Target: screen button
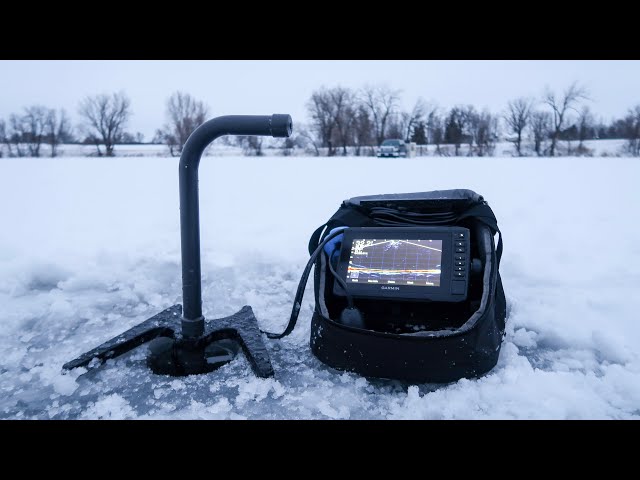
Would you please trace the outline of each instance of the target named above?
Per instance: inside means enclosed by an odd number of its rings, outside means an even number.
[[[455,260],[464,260],[466,259],[465,255],[455,255]]]
[[[456,247],[463,247],[465,246],[465,242],[460,241],[456,241],[455,244]]]
[[[456,253],[463,253],[465,252],[465,248],[461,247],[457,247],[455,250]]]
[[[457,278],[464,278],[465,276],[465,272],[457,271],[454,272],[454,277]]]
[[[458,266],[463,266],[465,265],[465,261],[455,261],[455,265]]]
[[[457,239],[463,239],[465,238],[465,234],[464,232],[460,232],[458,233],[454,233],[454,238]]]
[[[465,269],[465,267],[461,266],[458,266],[454,267],[454,270],[457,271],[464,271]]]

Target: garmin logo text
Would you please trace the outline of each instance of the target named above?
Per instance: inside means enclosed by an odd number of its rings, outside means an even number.
[[[400,290],[400,287],[398,286],[381,286],[381,289],[386,290]]]

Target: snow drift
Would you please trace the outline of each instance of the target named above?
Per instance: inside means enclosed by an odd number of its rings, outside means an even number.
[[[61,364],[180,300],[179,228],[177,158],[112,158],[0,159],[0,418],[631,418],[640,416],[640,327],[637,320],[640,253],[640,228],[638,224],[640,162],[630,158],[418,158],[391,160],[368,158],[204,158],[200,170],[204,313],[209,319],[231,314],[250,303],[263,328],[275,331],[285,326],[301,270],[306,262],[308,236],[333,213],[343,199],[360,195],[468,187],[485,196],[496,214],[506,242],[501,269],[509,306],[506,340],[497,367],[485,377],[443,385],[408,385],[399,382],[367,379],[327,368],[312,356],[307,343],[312,300],[310,281],[297,330],[283,341],[267,341],[277,377],[257,380],[242,356],[214,373],[178,379],[152,375],[144,365],[144,346],[86,375],[61,373]]]

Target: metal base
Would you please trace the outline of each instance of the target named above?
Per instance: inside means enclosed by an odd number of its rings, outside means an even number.
[[[182,336],[181,321],[182,305],[174,305],[94,349],[65,364],[62,368],[68,370],[79,367],[95,368],[107,359],[116,357],[150,341],[147,363],[154,373],[167,375],[178,376],[207,373],[231,361],[241,347],[255,375],[264,378],[273,376],[274,372],[258,326],[257,320],[250,306],[245,306],[237,313],[228,317],[205,322],[204,333],[197,338],[187,338]]]

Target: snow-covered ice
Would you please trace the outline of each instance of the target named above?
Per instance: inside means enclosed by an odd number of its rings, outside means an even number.
[[[310,314],[313,300],[309,283],[297,329],[283,341],[266,341],[277,375],[272,379],[255,379],[243,356],[211,374],[177,379],[151,375],[144,365],[144,347],[83,376],[77,371],[62,375],[61,364],[180,300],[177,158],[114,158],[0,159],[0,418],[338,418],[631,418],[640,416],[640,227],[638,223],[640,160],[629,158],[421,158],[389,160],[370,158],[204,158],[200,171],[204,307],[207,319],[228,315],[250,304],[264,329],[281,330],[287,321],[297,282],[308,257],[306,247],[310,234],[334,212],[344,198],[360,195],[469,187],[486,197],[496,214],[506,242],[501,268],[510,310],[507,333],[497,368],[482,378],[441,385],[417,385],[363,378],[326,367],[311,355],[308,344]]]

